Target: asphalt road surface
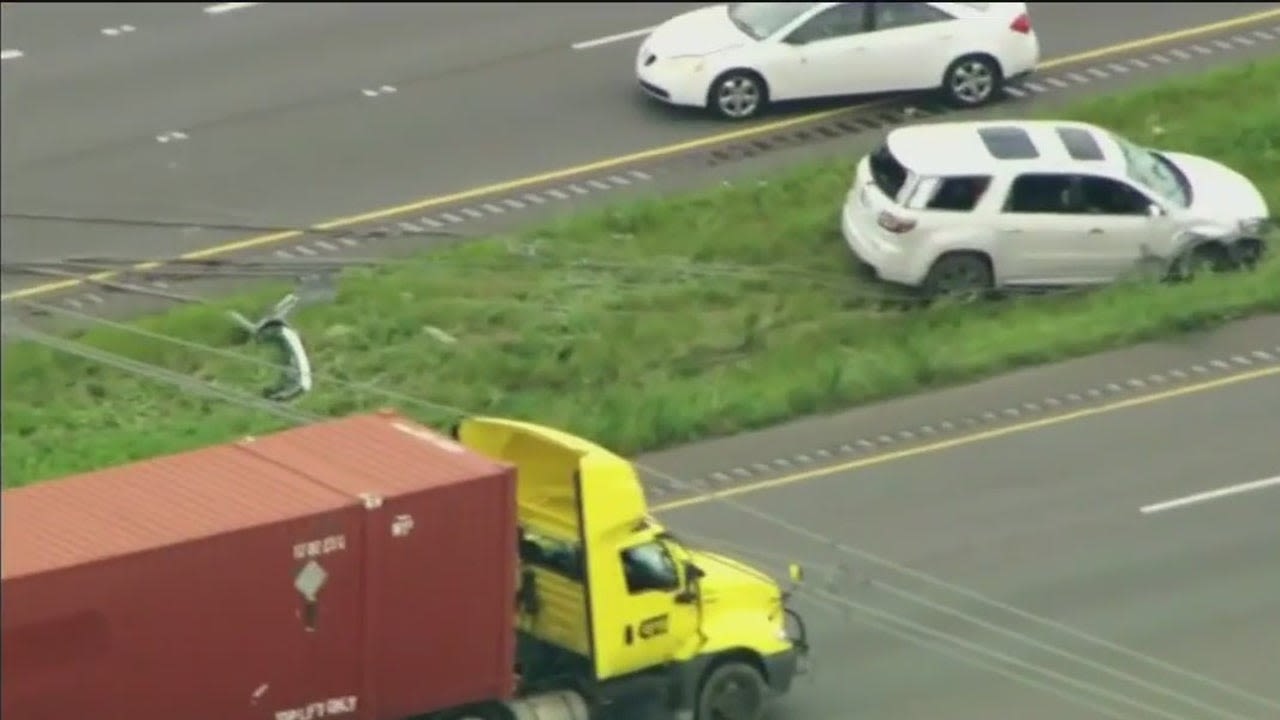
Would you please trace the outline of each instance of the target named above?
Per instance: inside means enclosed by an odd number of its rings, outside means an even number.
[[[15,3],[3,7],[3,204],[5,212],[192,220],[274,226],[307,224],[412,199],[493,183],[706,134],[723,125],[657,108],[637,94],[630,65],[638,37],[576,50],[572,45],[648,27],[693,4],[634,3],[626,4],[260,4],[214,15],[195,4],[67,4]],[[1184,3],[1163,5],[1158,13],[1143,3],[1031,3],[1046,59],[1275,7],[1278,3]],[[144,229],[4,223],[6,260],[86,255],[170,256],[219,241],[205,232],[148,232]]]
[[[870,468],[821,476],[736,497],[794,526],[788,530],[715,502],[671,510],[664,517],[678,529],[814,563],[807,581],[823,604],[805,603],[815,647],[816,670],[775,710],[775,719],[930,720],[1161,718],[1168,720],[1269,719],[1280,717],[1280,456],[1276,443],[1280,399],[1280,366],[1236,382],[929,452],[909,453]],[[1038,689],[870,626],[867,621],[889,623],[930,641],[962,653],[1043,684]],[[1217,489],[1268,480],[1246,492],[1213,495],[1174,506],[1160,504]],[[814,534],[878,556],[887,566],[803,535]]]

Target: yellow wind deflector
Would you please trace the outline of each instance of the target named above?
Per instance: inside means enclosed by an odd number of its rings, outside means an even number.
[[[646,517],[647,507],[641,485],[629,461],[592,442],[552,428],[514,420],[481,417],[464,420],[458,427],[455,435],[462,444],[487,456],[512,463],[518,470],[518,499],[522,522],[528,522],[540,531],[584,541],[579,514],[585,512],[593,536],[600,537],[624,527],[629,528]],[[580,478],[583,491],[580,499],[575,478]]]
[[[482,417],[463,420],[453,433],[460,443],[484,455],[513,464],[517,469],[517,496],[520,522],[530,544],[543,546],[560,545],[559,557],[577,553],[581,563],[574,569],[560,563],[531,562],[541,606],[537,617],[522,620],[521,629],[546,641],[593,658],[592,577],[606,572],[620,572],[617,558],[605,553],[592,553],[596,544],[614,534],[629,534],[648,514],[642,487],[630,462],[598,445],[559,430],[515,420]]]

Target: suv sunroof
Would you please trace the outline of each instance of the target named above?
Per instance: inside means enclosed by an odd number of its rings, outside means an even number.
[[[1056,129],[1056,133],[1062,141],[1070,157],[1075,160],[1082,161],[1100,161],[1104,159],[1102,151],[1092,134],[1084,130],[1077,128],[1061,127]]]
[[[1015,127],[986,127],[977,131],[985,146],[992,156],[998,159],[1036,159],[1039,155],[1036,148],[1025,131]]]

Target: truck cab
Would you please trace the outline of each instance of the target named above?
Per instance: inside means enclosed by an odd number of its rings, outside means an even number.
[[[724,556],[685,545],[650,514],[641,483],[631,462],[597,445],[564,432],[529,423],[497,418],[470,418],[454,428],[454,436],[463,446],[516,467],[520,562],[516,603],[519,675],[524,696],[573,688],[593,708],[653,699],[683,720],[757,720],[768,696],[787,692],[807,650],[802,619],[787,604],[787,594],[768,574]]]

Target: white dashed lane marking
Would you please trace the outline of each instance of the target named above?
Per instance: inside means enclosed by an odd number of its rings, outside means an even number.
[[[829,459],[836,456],[865,455],[924,439],[935,441],[939,435],[960,430],[971,431],[981,425],[996,425],[1001,422],[1025,421],[1030,417],[1068,408],[1088,400],[1100,401],[1116,395],[1161,389],[1191,380],[1204,381],[1203,376],[1214,372],[1236,372],[1248,367],[1280,363],[1280,345],[1273,348],[1262,349],[1204,361],[1185,367],[1104,384],[1082,390],[1025,402],[999,410],[990,410],[956,419],[939,421],[919,426],[857,439],[827,448],[811,449],[793,455],[709,473],[693,482],[720,490],[730,483],[760,479],[789,466],[812,464],[815,458]],[[654,498],[684,493],[688,488],[665,481],[650,478],[646,480],[646,491]]]

